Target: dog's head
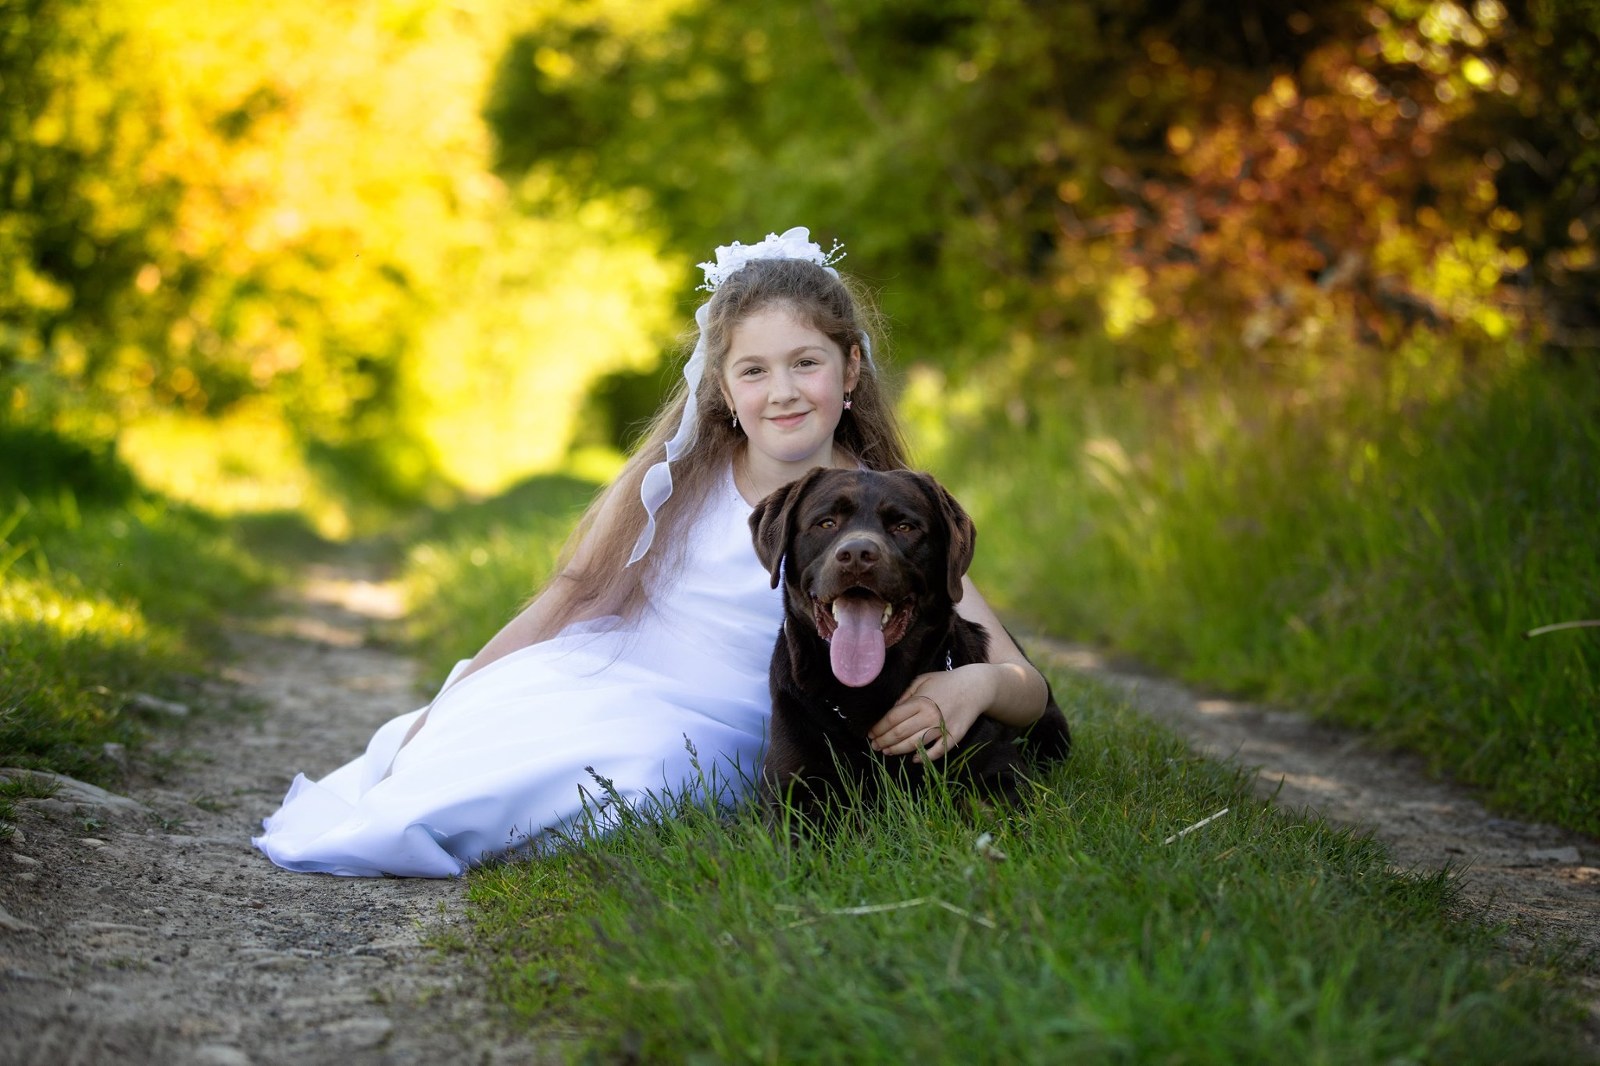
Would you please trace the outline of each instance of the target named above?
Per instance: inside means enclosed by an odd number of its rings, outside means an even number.
[[[971,562],[975,545],[974,523],[951,495],[929,475],[904,471],[878,472],[818,468],[761,501],[749,518],[757,554],[770,571],[773,588],[783,581],[788,612],[795,624],[809,624],[829,646],[833,674],[844,684],[858,688],[870,684],[882,670],[887,650],[905,638],[919,619],[943,621],[962,594],[962,580]]]

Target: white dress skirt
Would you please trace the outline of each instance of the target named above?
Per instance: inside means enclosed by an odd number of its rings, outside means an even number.
[[[296,776],[281,807],[252,842],[284,869],[354,876],[451,876],[482,860],[548,839],[548,831],[592,824],[588,814],[605,798],[595,775],[608,779],[621,801],[644,808],[667,793],[703,797],[714,782],[722,800],[743,795],[754,782],[771,712],[766,668],[783,618],[782,599],[754,552],[748,521],[751,509],[735,489],[730,470],[691,530],[682,571],[633,623],[604,620],[573,625],[550,640],[518,650],[458,680],[465,663],[459,664],[429,709],[426,723],[404,748],[400,743],[421,710],[399,716],[378,729],[362,755],[317,782]]]

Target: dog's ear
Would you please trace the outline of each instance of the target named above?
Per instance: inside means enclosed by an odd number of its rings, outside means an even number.
[[[777,588],[782,570],[782,561],[788,550],[792,537],[792,512],[811,484],[826,472],[823,467],[813,469],[799,479],[777,490],[758,503],[750,515],[749,522],[757,556],[770,573],[771,587]]]
[[[973,521],[957,500],[931,475],[916,472],[915,476],[925,494],[934,504],[947,535],[947,571],[948,591],[952,603],[959,602],[963,595],[963,579],[975,555],[976,530]]]

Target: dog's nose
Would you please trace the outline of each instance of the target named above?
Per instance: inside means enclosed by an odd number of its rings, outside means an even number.
[[[840,565],[869,567],[878,561],[880,548],[876,542],[867,538],[853,538],[836,547],[835,558]]]

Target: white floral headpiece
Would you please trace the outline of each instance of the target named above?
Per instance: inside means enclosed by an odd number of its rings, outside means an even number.
[[[627,564],[632,565],[644,557],[652,545],[656,527],[656,513],[673,492],[670,464],[690,449],[697,433],[697,395],[707,359],[704,339],[708,321],[709,301],[697,309],[695,316],[700,336],[683,372],[688,386],[687,402],[676,433],[665,445],[666,456],[648,469],[642,481],[640,495],[648,517]],[[715,249],[716,260],[698,264],[706,277],[700,289],[713,292],[732,275],[752,261],[760,259],[796,259],[812,262],[838,277],[832,265],[846,255],[837,241],[826,251],[810,239],[808,227],[794,227],[781,234],[769,233],[765,239],[751,246],[736,242]],[[872,367],[870,340],[863,331],[861,338],[864,363]]]
[[[794,227],[780,234],[769,233],[764,240],[754,245],[745,245],[737,241],[717,248],[715,261],[697,263],[706,277],[699,289],[712,292],[725,280],[752,260],[761,259],[796,259],[809,261],[829,269],[829,273],[837,276],[831,265],[846,256],[838,240],[826,253],[818,243],[810,241],[808,227]]]

